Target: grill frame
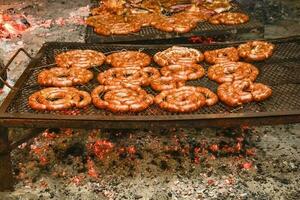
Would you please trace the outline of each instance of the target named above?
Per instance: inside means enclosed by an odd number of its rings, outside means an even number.
[[[11,91],[0,107],[0,125],[6,127],[26,127],[30,128],[45,127],[62,127],[85,128],[127,128],[180,127],[225,127],[247,125],[255,125],[278,124],[293,123],[300,122],[300,106],[295,110],[266,112],[260,109],[261,112],[236,112],[232,113],[228,112],[224,113],[202,114],[177,114],[155,115],[134,115],[122,114],[98,115],[100,114],[71,116],[48,112],[48,114],[30,113],[8,112],[17,97],[17,93],[23,90],[31,75],[31,69],[37,66],[47,50],[54,48],[58,48],[61,46],[76,46],[81,48],[94,46],[94,47],[115,49],[116,47],[123,48],[162,48],[164,49],[172,45],[129,45],[97,44],[71,43],[50,42],[45,44],[40,50],[34,60],[32,60],[19,79],[16,84],[13,91]],[[300,55],[297,50],[294,58],[271,59],[261,65],[273,65],[278,64],[284,66],[285,63],[299,63]],[[237,45],[242,42],[234,42],[232,43],[221,43],[210,45],[183,45],[188,47],[211,48],[209,49],[219,48],[227,46]],[[294,37],[290,38],[277,40],[269,40],[279,46],[288,43],[295,43],[300,46],[300,37]],[[287,85],[292,84],[299,86],[300,81],[291,79],[292,80],[284,79],[279,83]],[[265,103],[252,103],[254,106],[263,107]],[[267,71],[258,77],[271,73]],[[283,88],[281,94],[285,92],[287,88]],[[274,87],[280,87],[274,82]],[[280,54],[274,57],[280,58]],[[300,97],[297,93],[295,98]],[[292,89],[291,93],[295,94]],[[281,98],[285,98],[284,94]]]
[[[124,35],[101,36],[93,31],[93,27],[88,26],[86,27],[85,40],[86,43],[136,43],[137,41],[150,42],[154,42],[158,41],[166,43],[168,41],[177,40],[181,38],[188,38],[192,36],[198,35],[208,37],[215,37],[227,35],[229,37],[234,37],[240,34],[246,34],[250,33],[257,34],[264,34],[264,25],[252,16],[251,15],[248,23],[237,25],[213,25],[208,22],[202,22],[198,23],[197,27],[191,31],[187,33],[179,34],[181,33],[169,33],[158,30],[152,27],[142,27],[141,32]],[[238,11],[246,13],[238,2],[233,1],[233,6],[232,11]],[[91,0],[91,8],[97,7],[99,1]]]

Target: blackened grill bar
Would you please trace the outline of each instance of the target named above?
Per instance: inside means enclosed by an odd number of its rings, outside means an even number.
[[[48,65],[54,62],[54,56],[63,51],[75,49],[91,49],[100,51],[107,54],[123,49],[132,50],[142,50],[152,56],[157,52],[170,47],[170,45],[151,46],[147,45],[109,45],[74,43],[46,43],[39,52],[37,57],[30,64],[16,84],[15,89],[11,92],[2,105],[0,111],[0,115],[1,125],[7,127],[28,127],[32,128],[41,127],[65,127],[88,128],[140,128],[163,127],[224,127],[246,125],[280,124],[300,122],[300,80],[296,73],[300,70],[299,60],[300,60],[300,37],[287,38],[289,39],[269,40],[276,45],[275,53],[271,58],[264,62],[255,62],[254,65],[258,67],[261,72],[257,81],[271,86],[274,93],[270,99],[264,102],[247,104],[242,107],[233,108],[226,106],[220,102],[214,106],[210,107],[206,107],[194,112],[185,114],[174,114],[161,110],[158,106],[154,105],[142,112],[138,113],[114,113],[98,109],[92,105],[89,106],[85,109],[77,109],[65,112],[57,111],[48,111],[40,112],[32,110],[28,105],[28,98],[30,94],[42,88],[37,83],[37,74],[42,70],[41,66]],[[237,46],[240,42],[209,45],[186,45],[202,51],[230,46]],[[194,81],[189,81],[187,85],[200,85],[216,92],[217,84],[205,77],[200,80]],[[91,92],[98,84],[95,79],[85,86],[80,86],[77,88]],[[106,64],[94,71],[94,76],[108,68]],[[149,88],[145,89],[150,93],[155,95],[158,94]],[[75,112],[77,115],[70,115]],[[208,65],[204,65],[206,69]]]

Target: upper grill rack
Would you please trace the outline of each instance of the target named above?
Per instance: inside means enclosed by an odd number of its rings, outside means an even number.
[[[146,119],[152,119],[158,116],[176,116],[193,115],[195,116],[205,114],[219,114],[240,113],[244,114],[265,112],[270,113],[275,112],[300,111],[300,78],[298,75],[300,71],[300,47],[299,40],[285,42],[273,41],[277,47],[272,57],[265,62],[258,62],[253,64],[258,67],[260,71],[257,81],[271,86],[273,90],[273,94],[271,98],[266,101],[258,103],[250,103],[238,108],[232,108],[227,106],[220,102],[214,106],[210,107],[206,107],[194,112],[185,114],[179,113],[172,113],[161,110],[158,106],[154,105],[142,112],[138,113],[114,113],[107,111],[98,109],[92,105],[89,106],[85,109],[74,109],[79,116],[97,117],[102,116],[112,117],[119,116],[139,116]],[[124,49],[131,50],[142,50],[146,53],[153,56],[157,52],[167,48],[170,46],[149,46],[127,45],[118,46],[76,43],[47,43],[39,53],[40,57],[36,60],[36,64],[30,68],[27,68],[17,84],[18,88],[16,95],[10,98],[10,102],[6,99],[1,109],[6,113],[11,114],[19,114],[25,117],[28,114],[33,114],[36,116],[42,116],[46,114],[50,114],[58,118],[63,115],[68,116],[68,113],[60,111],[34,111],[28,105],[28,98],[31,93],[43,88],[36,82],[38,73],[43,71],[38,67],[54,63],[54,56],[61,52],[73,49],[91,49],[101,51],[106,54]],[[188,85],[203,86],[216,91],[218,84],[205,77],[201,79],[187,82]],[[101,67],[93,70],[95,77],[90,83],[85,86],[80,86],[77,88],[91,92],[98,84],[96,78],[99,71],[107,70],[110,67],[106,64]],[[230,46],[235,46],[238,44],[219,44],[217,45],[204,45],[200,46],[186,45],[198,49],[202,51]],[[153,95],[158,94],[150,88],[144,88]],[[204,63],[200,63],[207,69],[208,65]],[[157,66],[154,62],[152,66]],[[71,118],[77,117],[75,116],[69,116]]]
[[[197,27],[192,30],[191,32],[182,34],[176,33],[169,33],[158,30],[152,27],[143,27],[138,33],[134,33],[125,35],[102,36],[94,32],[93,28],[87,25],[85,40],[88,43],[112,43],[129,42],[151,40],[169,40],[177,38],[185,38],[190,37],[194,35],[209,36],[215,36],[228,34],[232,35],[246,33],[264,33],[264,27],[262,23],[261,23],[253,17],[250,16],[249,22],[243,24],[231,26],[227,25],[213,25],[207,22],[198,23]],[[242,11],[242,9],[238,3],[233,3],[232,11]],[[92,7],[96,7],[98,2],[96,1],[92,1]]]

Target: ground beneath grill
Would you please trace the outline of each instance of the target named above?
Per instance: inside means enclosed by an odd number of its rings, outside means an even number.
[[[0,193],[0,199],[158,199],[299,199],[300,195],[299,187],[300,183],[300,124],[295,125],[255,127],[238,130],[209,129],[157,130],[150,131],[144,130],[135,131],[123,130],[116,131],[106,130],[96,130],[92,131],[80,130],[49,130],[50,134],[44,134],[13,151],[14,172],[18,182],[15,191],[10,193]],[[8,4],[13,5],[17,12],[25,13],[32,25],[38,24],[18,38],[6,40],[0,40],[0,57],[6,63],[11,56],[18,48],[23,47],[35,55],[45,41],[64,41],[83,42],[85,30],[78,19],[73,19],[72,14],[88,15],[88,0],[75,0],[71,2],[63,0],[18,0],[1,1],[0,9],[9,8]],[[266,38],[273,38],[299,34],[299,1],[295,0],[282,1],[268,0],[258,0],[254,12],[258,13],[263,11],[263,5],[268,5],[271,9],[257,17],[268,22],[265,26]],[[16,81],[26,65],[26,58],[22,54],[9,72],[9,78],[12,83]],[[10,133],[11,138],[21,137],[23,130],[13,129]],[[104,142],[109,153],[104,153],[96,148]],[[7,90],[0,95],[3,100]],[[91,150],[89,144],[93,144]]]
[[[14,169],[18,182],[15,193],[2,193],[3,199],[158,199],[283,199],[299,199],[299,172],[300,162],[298,145],[300,141],[299,125],[283,126],[253,128],[249,129],[245,127],[241,130],[201,129],[155,130],[151,131],[141,130],[137,131],[123,130],[112,131],[108,130],[79,131],[65,130],[61,131],[53,129],[21,147],[13,152]],[[20,130],[13,129],[11,135],[17,135]]]

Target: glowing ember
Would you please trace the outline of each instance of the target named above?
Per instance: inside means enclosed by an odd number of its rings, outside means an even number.
[[[74,176],[71,180],[71,182],[75,184],[75,185],[79,185],[81,182],[83,177],[78,176]]]
[[[95,168],[95,163],[89,158],[87,162],[88,171],[88,175],[94,178],[97,178],[98,176],[98,174]]]
[[[195,164],[199,164],[200,162],[200,158],[197,156],[195,156],[194,161]]]
[[[256,149],[254,148],[249,148],[251,149],[246,149],[246,155],[249,156],[254,156],[257,154],[255,153]]]
[[[40,165],[44,166],[48,164],[48,160],[45,156],[48,149],[48,147],[46,146],[40,147],[33,145],[30,146],[30,147],[33,154],[37,156],[39,160]]]
[[[43,137],[47,138],[48,139],[53,139],[57,137],[57,135],[52,133],[50,133],[47,131],[46,131],[42,133]]]
[[[207,181],[208,185],[214,185],[215,183],[216,182],[212,179],[210,179]]]
[[[42,179],[40,182],[40,187],[44,188],[48,188],[48,183],[44,180]]]
[[[128,146],[128,153],[131,154],[135,154],[136,152],[136,148],[134,146],[130,146],[129,148]]]
[[[210,37],[196,36],[192,36],[189,38],[189,42],[194,43],[198,43],[209,44],[214,43],[214,39]]]
[[[238,152],[242,149],[242,145],[241,142],[238,142],[235,147],[236,151]]]
[[[251,162],[247,162],[242,164],[242,168],[248,170],[251,168],[252,168],[252,163]]]
[[[213,152],[217,152],[219,150],[219,146],[216,144],[214,144],[210,146],[209,149]]]
[[[98,159],[102,160],[107,157],[107,155],[111,152],[112,152],[114,145],[110,142],[106,140],[97,140],[96,142],[92,144],[90,142],[87,146],[88,149],[97,156]]]
[[[30,25],[24,15],[12,15],[0,13],[0,39],[3,38],[11,38],[16,37],[22,34],[22,32],[23,32],[30,27]]]

